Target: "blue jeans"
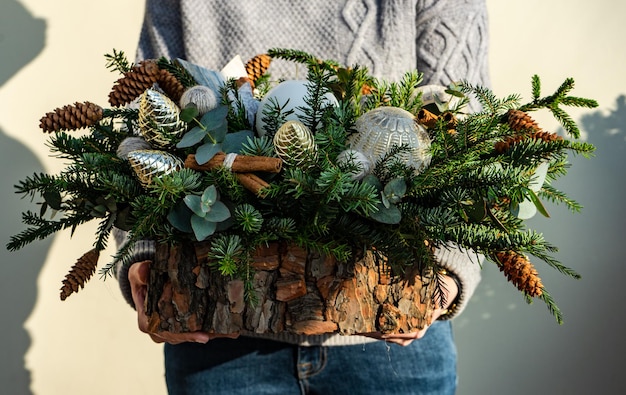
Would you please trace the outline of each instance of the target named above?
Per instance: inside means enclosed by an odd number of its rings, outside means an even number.
[[[307,347],[248,337],[210,340],[206,345],[191,343],[165,346],[166,381],[170,395],[234,394],[322,394],[326,395],[333,394],[454,394],[456,387],[456,349],[453,342],[451,326],[448,321],[437,321],[427,332],[426,336],[405,347],[380,341],[358,345],[326,347],[317,346]]]

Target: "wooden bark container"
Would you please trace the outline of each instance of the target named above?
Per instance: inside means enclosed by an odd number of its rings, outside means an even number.
[[[216,333],[232,333],[239,332],[270,333],[287,332],[310,335],[336,333],[347,335],[378,331],[385,333],[408,333],[421,329],[431,318],[433,284],[422,277],[408,275],[403,278],[389,276],[388,268],[376,264],[371,253],[351,264],[338,264],[335,260],[310,253],[296,246],[278,242],[258,250],[254,262],[254,287],[257,298],[256,305],[247,305],[244,300],[244,283],[239,280],[227,280],[219,274],[211,273],[206,261],[207,243],[188,243],[171,246],[159,243],[151,270],[146,301],[146,311],[150,321],[150,328],[155,331],[185,332],[201,330]]]

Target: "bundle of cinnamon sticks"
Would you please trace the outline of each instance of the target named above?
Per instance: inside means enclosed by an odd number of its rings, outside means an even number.
[[[283,161],[279,158],[260,156],[237,155],[230,163],[226,164],[227,154],[220,152],[207,162],[201,165],[196,160],[194,154],[189,154],[185,161],[185,167],[199,171],[209,171],[221,166],[229,167],[231,171],[235,174],[242,186],[260,197],[264,197],[263,189],[269,186],[267,182],[252,172],[257,172],[280,173]]]

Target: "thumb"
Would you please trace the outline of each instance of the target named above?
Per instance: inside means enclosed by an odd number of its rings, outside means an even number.
[[[139,262],[135,263],[129,268],[128,275],[129,280],[131,285],[142,286],[146,286],[148,282],[151,261],[149,260]]]

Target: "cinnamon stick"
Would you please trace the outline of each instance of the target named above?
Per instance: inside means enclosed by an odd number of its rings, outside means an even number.
[[[259,177],[251,173],[234,173],[243,187],[254,193],[254,194],[258,196],[263,197],[266,195],[261,191],[270,185]]]
[[[438,119],[438,116],[429,111],[425,109],[422,109],[418,112],[417,117],[417,122],[429,129],[434,127],[435,126]]]
[[[259,171],[274,173],[279,173],[282,168],[282,160],[278,158],[259,156],[237,155],[233,162],[230,170],[237,173],[245,173]],[[196,162],[194,154],[189,154],[185,161],[185,167],[202,171],[211,170],[223,165],[226,155],[225,153],[220,152],[207,162],[201,165]]]
[[[447,129],[448,133],[452,135],[456,135],[457,131],[456,130],[457,120],[455,116],[450,112],[446,112],[441,116],[443,116],[443,120],[446,124]]]

